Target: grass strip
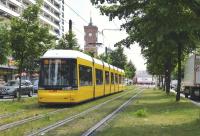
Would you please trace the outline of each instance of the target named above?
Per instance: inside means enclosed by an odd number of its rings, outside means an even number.
[[[70,107],[69,106],[69,110],[64,111],[51,116],[50,117],[47,113],[46,116],[42,119],[30,122],[20,126],[7,130],[3,131],[0,135],[10,136],[17,135],[15,134],[23,135],[31,132],[53,123],[59,120],[61,120],[67,117],[78,113],[88,108],[103,102],[117,96],[123,94],[121,93],[126,93],[126,90],[125,92],[119,93],[105,97],[92,101],[85,103]],[[133,90],[134,87],[130,87],[126,89],[129,90],[127,91]],[[48,109],[48,108],[52,108],[48,106],[46,107],[42,107]],[[62,107],[58,107],[58,109],[60,108],[64,108]],[[64,106],[65,108],[67,107],[65,106]],[[28,109],[31,110],[33,109]]]
[[[176,102],[174,94],[166,95],[166,93],[160,90],[148,89],[143,92],[143,94],[140,99],[136,102],[131,104],[113,120],[106,125],[106,127],[102,128],[98,131],[96,135],[103,136],[128,136],[132,135],[141,136],[178,136],[176,135],[185,136],[194,136],[200,135],[200,108],[192,104],[189,100],[182,98],[180,102]]]

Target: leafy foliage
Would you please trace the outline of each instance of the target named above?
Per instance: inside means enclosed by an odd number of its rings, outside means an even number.
[[[118,46],[116,49],[106,54],[104,53],[100,55],[99,54],[99,59],[100,59],[110,64],[119,68],[124,69],[127,62],[127,58],[125,54],[124,55],[124,50],[122,46]]]
[[[9,30],[6,28],[8,28],[6,23],[1,20],[0,25],[0,64],[3,64],[7,62],[7,57],[10,55],[11,51],[9,47],[10,47],[9,44],[10,46],[9,41]]]
[[[142,49],[142,52],[147,59],[147,62],[149,66],[148,69],[152,72],[156,72],[157,70],[160,72],[165,72],[169,78],[170,72],[166,73],[166,71],[173,69],[177,62],[178,66],[178,79],[177,96],[177,100],[180,100],[180,93],[181,71],[181,61],[184,57],[183,58],[183,54],[187,54],[194,50],[199,43],[200,39],[200,25],[199,27],[200,19],[200,1],[194,0],[162,0],[153,0],[149,1],[143,0],[90,0],[94,4],[98,4],[102,14],[109,16],[110,20],[114,19],[116,16],[120,19],[126,19],[126,23],[122,24],[122,27],[126,29],[126,30],[129,35],[126,39],[123,40],[119,43],[128,46],[129,46],[135,42],[138,42]],[[160,64],[163,70],[158,70]],[[170,60],[169,64],[166,60]],[[107,2],[104,6],[103,4]]]
[[[134,65],[130,60],[125,66],[125,76],[128,78],[132,79],[135,75],[136,69]]]
[[[56,45],[56,49],[68,49],[77,50],[81,50],[78,48],[80,48],[77,42],[76,35],[71,31],[70,31],[64,35],[63,36],[59,41],[57,47]]]
[[[42,1],[37,1],[37,3],[29,6],[27,9],[25,9],[20,18],[16,17],[12,18],[11,23],[10,35],[11,47],[13,54],[12,54],[15,59],[18,63],[18,65],[20,76],[20,83],[21,81],[21,74],[25,69],[28,70],[28,68],[33,67],[28,65],[33,64],[34,60],[38,59],[46,50],[53,47],[53,42],[54,44],[55,37],[49,34],[49,28],[40,26],[39,21],[39,14]]]
[[[127,62],[127,58],[125,54],[123,53],[124,51],[123,47],[119,46],[118,45],[117,49],[113,50],[115,51],[110,52],[109,57],[110,60],[109,60],[112,65],[118,67],[122,69],[124,69]]]

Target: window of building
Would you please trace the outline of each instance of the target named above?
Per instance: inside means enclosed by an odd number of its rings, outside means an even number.
[[[88,86],[92,85],[92,68],[87,66],[79,65],[79,74],[80,86]]]
[[[1,3],[5,5],[6,5],[6,0],[0,0]]]
[[[103,83],[103,71],[98,69],[96,69],[96,84],[98,85],[102,85]]]
[[[111,83],[109,81],[109,72],[107,71],[105,71],[105,83],[107,84]]]
[[[111,84],[114,84],[114,75],[115,74],[111,73]]]

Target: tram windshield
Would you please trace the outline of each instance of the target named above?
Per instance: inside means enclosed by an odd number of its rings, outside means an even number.
[[[39,83],[39,87],[41,87],[47,89],[61,89],[59,90],[66,89],[66,87],[70,88],[68,89],[77,88],[77,69],[76,60],[74,59],[43,59],[41,63],[40,79]]]

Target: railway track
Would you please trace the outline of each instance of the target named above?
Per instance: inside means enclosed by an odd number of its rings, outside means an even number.
[[[46,117],[46,115],[50,115],[55,114],[66,110],[69,108],[65,108],[63,109],[55,110],[45,114],[37,115],[39,116],[34,116],[24,119],[10,123],[3,125],[0,126],[0,131],[1,131],[12,128],[16,126],[22,125],[22,124],[30,122],[36,120]]]
[[[119,98],[128,94],[129,93],[131,92],[127,92],[121,95],[106,101],[102,103],[88,109],[87,109],[84,111],[75,115],[68,117],[63,120],[57,122],[46,127],[40,129],[27,135],[28,136],[30,136],[43,135],[51,130],[55,129],[68,123],[85,115],[90,112],[100,108],[101,107],[106,104]]]
[[[117,112],[118,113],[130,103],[133,99],[138,97],[139,94],[143,92],[143,90],[140,91],[136,94],[134,95],[120,106],[115,110],[111,113],[101,120],[96,124],[81,135],[82,136],[89,136],[93,134],[94,132],[108,121],[111,120],[115,115],[116,117]]]

